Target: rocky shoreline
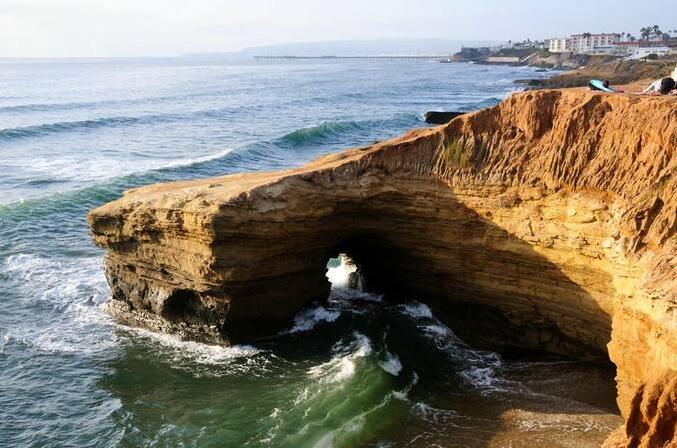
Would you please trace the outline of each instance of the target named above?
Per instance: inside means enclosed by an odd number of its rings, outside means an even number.
[[[519,80],[518,83],[526,85],[530,88],[565,88],[586,86],[591,79],[599,79],[608,80],[611,85],[624,85],[642,81],[659,79],[670,75],[677,62],[677,57],[668,57],[655,60],[638,60],[624,61],[617,58],[603,57],[594,57],[589,59],[585,65],[577,67],[573,70],[557,74],[547,79],[531,79]]]
[[[617,366],[618,404],[627,425],[609,440],[607,446],[655,447],[677,442],[677,289],[677,156],[677,98],[610,95],[579,90],[545,90],[515,94],[494,107],[458,117],[440,127],[412,131],[400,138],[323,157],[303,167],[281,172],[242,174],[144,187],[126,192],[122,198],[91,211],[88,218],[96,243],[106,249],[106,273],[112,292],[111,311],[124,320],[188,338],[228,344],[264,337],[284,325],[305,305],[328,297],[327,259],[345,252],[358,264],[368,289],[392,297],[415,297],[427,302],[454,331],[473,344],[502,351],[522,348],[582,358],[610,358]]]
[[[532,50],[512,50],[506,49],[498,53],[520,58],[520,62],[492,62],[488,54],[476,53],[457,53],[450,59],[455,62],[468,62],[489,65],[505,65],[524,66],[563,71],[545,79],[539,79],[527,78],[514,81],[525,86],[530,89],[547,88],[565,88],[586,86],[591,79],[600,79],[607,80],[613,85],[621,85],[634,83],[640,81],[659,79],[670,75],[677,62],[677,56],[673,55],[654,59],[626,60],[616,56],[586,55],[580,54],[540,52]]]

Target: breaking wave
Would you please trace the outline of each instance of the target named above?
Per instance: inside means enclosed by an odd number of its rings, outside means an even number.
[[[99,307],[107,298],[107,287],[100,259],[96,257],[75,258],[68,261],[57,261],[47,257],[30,254],[15,254],[6,259],[0,275],[21,292],[23,307],[27,308],[40,309],[43,315],[44,323],[40,326],[25,325],[20,322],[5,329],[5,343],[16,343],[30,346],[40,351],[53,352],[94,354],[103,352],[115,346],[117,338],[109,329],[105,329],[110,323],[109,318],[100,311]],[[102,327],[103,331],[90,334],[93,329]],[[34,288],[40,284],[40,289]]]
[[[322,306],[316,306],[318,307],[311,308],[301,312],[294,318],[294,326],[286,333],[294,333],[305,332],[313,329],[318,324],[321,322],[333,322],[340,316],[340,312],[336,310],[329,310]]]
[[[306,145],[310,143],[325,143],[329,141],[341,142],[337,139],[347,134],[354,134],[358,135],[366,133],[373,134],[380,129],[384,130],[391,130],[394,128],[401,128],[412,127],[420,124],[421,120],[419,116],[412,114],[401,114],[391,118],[385,119],[341,122],[325,122],[320,125],[299,129],[285,135],[279,139],[280,143],[287,144],[291,146],[299,146]]]

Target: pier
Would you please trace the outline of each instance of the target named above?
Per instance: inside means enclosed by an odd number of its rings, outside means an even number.
[[[297,56],[285,55],[269,56],[259,55],[254,57],[254,59],[261,60],[338,60],[359,60],[382,61],[446,61],[450,59],[450,56],[438,55],[394,55],[372,56]]]

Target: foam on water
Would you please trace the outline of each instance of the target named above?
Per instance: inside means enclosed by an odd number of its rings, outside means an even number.
[[[159,170],[189,166],[221,158],[232,152],[234,149],[227,149],[195,158],[182,158],[166,161],[156,158],[149,159],[144,161],[137,161],[133,166],[119,158],[110,158],[102,156],[93,161],[85,155],[81,157],[75,155],[64,157],[35,157],[31,164],[31,169],[37,174],[42,175],[54,180],[68,181],[76,179],[83,182],[99,181],[136,173],[141,173],[152,170]]]
[[[355,332],[352,337],[350,342],[346,344],[343,340],[338,342],[332,347],[332,358],[328,361],[313,367],[308,370],[308,376],[326,383],[342,382],[348,380],[354,375],[356,368],[356,364],[361,358],[365,358],[372,353],[372,348],[371,341],[365,335]]]
[[[216,377],[237,374],[263,375],[271,364],[272,355],[252,345],[244,345],[222,346],[182,340],[172,335],[155,332],[136,327],[117,325],[129,333],[132,339],[127,343],[145,343],[146,349],[156,356],[169,362],[175,368],[188,371],[197,376],[207,376]]]
[[[68,183],[76,185],[109,181],[116,178],[155,171],[183,168],[221,159],[232,153],[234,149],[224,149],[211,154],[193,158],[179,158],[171,160],[163,160],[159,158],[149,158],[137,160],[132,164],[117,155],[101,155],[93,160],[89,154],[61,155],[57,157],[52,156],[34,157],[29,167],[24,166],[22,160],[17,160],[15,165],[11,163],[5,163],[5,169],[12,170],[29,171],[32,176],[40,178],[42,182],[48,184],[52,183],[61,185],[56,185],[56,190],[51,189],[49,194],[53,194],[57,191],[66,191],[74,187]],[[27,198],[17,198],[9,195],[5,198],[0,199],[0,204],[7,205],[25,200]]]
[[[413,318],[422,335],[427,338],[440,350],[448,355],[451,359],[459,361],[460,367],[458,371],[459,376],[470,385],[486,393],[505,391],[506,383],[499,376],[498,372],[504,366],[501,358],[497,353],[473,349],[454,334],[452,330],[440,322],[432,313],[431,309],[426,305],[416,302],[399,305],[400,313]]]
[[[294,317],[294,326],[285,333],[297,333],[310,331],[322,322],[326,323],[333,322],[341,315],[340,311],[334,310],[329,310],[323,306],[318,306],[304,310]]]
[[[420,418],[428,422],[439,424],[443,421],[448,419],[452,419],[458,416],[457,412],[453,410],[436,408],[424,402],[417,402],[412,405],[412,412]]]
[[[24,320],[8,327],[5,331],[5,340],[29,345],[39,350],[51,352],[62,352],[99,353],[115,347],[118,339],[111,330],[111,320],[98,308],[107,298],[108,291],[100,259],[96,257],[76,258],[65,261],[58,261],[44,257],[30,254],[18,254],[7,257],[1,273],[17,288],[22,292],[21,297],[25,307],[38,306],[44,308],[47,314],[42,316],[39,323],[32,321],[37,316],[29,316]]]
[[[431,309],[427,305],[417,302],[410,303],[401,305],[402,312],[415,319],[420,318],[428,318],[428,319],[433,317]]]
[[[379,362],[379,364],[383,370],[389,373],[394,376],[397,376],[401,372],[403,367],[401,362],[399,358],[395,355],[386,350],[385,353],[385,359]]]

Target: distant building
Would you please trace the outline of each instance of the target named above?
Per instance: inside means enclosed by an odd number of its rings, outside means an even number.
[[[617,33],[607,33],[597,34],[586,33],[582,34],[571,35],[571,51],[575,53],[592,53],[596,47],[604,47],[620,43],[621,35]]]
[[[621,41],[621,35],[616,33],[607,33],[597,34],[585,33],[573,35],[568,38],[553,38],[548,41],[548,50],[552,53],[562,53],[566,52],[592,54],[620,54],[618,50],[612,47]]]
[[[655,55],[659,57],[667,55],[671,53],[671,49],[666,46],[661,47],[642,47],[636,48],[634,52],[628,59],[639,59],[647,57],[651,55]]]
[[[550,53],[562,53],[571,51],[571,40],[566,38],[551,38],[549,42],[548,48]]]
[[[668,42],[662,41],[647,41],[637,40],[639,41],[620,42],[613,45],[619,50],[617,54],[630,57],[630,58],[637,59],[653,54],[660,56],[671,54],[671,49]]]
[[[526,49],[537,50],[547,48],[548,44],[547,41],[533,41],[528,39],[523,41],[509,41],[506,43],[493,47],[492,46],[492,50],[497,51],[501,49],[505,49],[528,50]]]
[[[592,55],[600,55],[619,56],[623,56],[628,54],[625,48],[617,45],[604,45],[600,46],[596,46],[591,49],[586,51],[585,54]]]

